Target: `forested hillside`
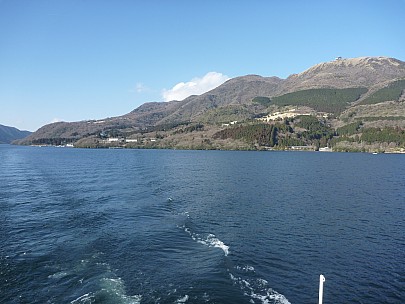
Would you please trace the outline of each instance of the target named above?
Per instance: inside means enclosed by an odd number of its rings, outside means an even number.
[[[347,59],[341,58],[328,62],[318,64],[298,74],[290,75],[287,79],[250,75],[233,78],[213,90],[197,96],[193,95],[181,101],[159,102],[146,103],[125,115],[103,119],[77,122],[60,122],[44,126],[23,140],[19,144],[56,145],[72,144],[78,147],[178,148],[191,149],[294,149],[315,150],[328,147],[336,151],[366,151],[405,152],[403,133],[405,126],[405,63],[397,59],[384,57],[361,57]]]
[[[295,105],[307,106],[319,112],[324,112],[338,114],[345,110],[349,104],[358,100],[361,96],[363,94],[367,92],[367,88],[348,88],[346,89],[311,89],[290,93],[273,98],[270,103],[273,103],[278,106]]]
[[[2,125],[0,125],[0,144],[8,144],[15,140],[24,138],[30,135],[33,132],[25,131],[21,131],[16,128]]]

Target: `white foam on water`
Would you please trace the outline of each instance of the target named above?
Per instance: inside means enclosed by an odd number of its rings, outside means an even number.
[[[125,290],[125,284],[121,278],[102,278],[99,286],[103,288],[97,293],[104,293],[102,294],[112,301],[110,302],[112,303],[135,304],[139,304],[141,300],[142,296],[138,295],[128,296]]]
[[[69,303],[76,304],[98,303],[100,302],[108,304],[140,304],[142,297],[141,295],[129,295],[127,294],[124,281],[116,275],[114,270],[112,270],[109,264],[101,260],[103,253],[96,253],[89,258],[80,260],[72,269],[71,273],[77,277],[85,276],[90,268],[96,273],[90,278],[86,278],[87,283],[86,286],[90,286],[91,290],[84,290],[85,293]],[[58,276],[62,276],[62,273],[56,273],[50,277],[53,278],[58,278]],[[83,278],[78,281],[83,284]]]
[[[249,272],[255,272],[255,271],[254,267],[249,265],[244,265],[246,266],[236,266],[235,268],[240,271]]]
[[[188,228],[183,225],[184,226],[179,226],[177,227],[181,228],[190,235],[192,239],[198,243],[205,245],[209,247],[214,247],[219,248],[223,250],[225,256],[228,256],[229,252],[229,246],[226,245],[213,234],[208,234],[204,235],[191,232],[190,228]]]
[[[196,241],[209,247],[215,247],[219,248],[223,250],[226,257],[229,253],[229,246],[226,245],[213,234],[209,234],[205,237],[207,238],[197,238]]]
[[[94,292],[87,293],[70,302],[72,304],[84,304],[98,302],[101,300],[103,303],[107,303],[136,304],[140,304],[142,297],[141,295],[135,295],[131,296],[127,295],[125,291],[125,287],[124,283],[121,278],[104,278],[100,280],[100,287],[101,289]]]
[[[93,297],[94,297],[92,293],[89,293],[85,294],[70,302],[71,304],[86,303],[92,303],[93,301]]]
[[[250,294],[251,298],[254,298],[260,300],[263,304],[274,303],[290,304],[290,303],[285,297],[285,296],[278,293],[271,289],[269,289],[265,295],[261,295],[253,293]]]
[[[251,298],[250,303],[256,303],[255,300],[259,300],[263,304],[290,304],[290,303],[285,296],[275,291],[267,286],[268,282],[263,279],[257,279],[250,283],[247,279],[243,279],[235,276],[231,273],[229,273],[230,277],[235,284],[239,285],[245,296],[249,296]]]
[[[48,276],[49,279],[59,279],[64,277],[68,275],[68,272],[64,271],[59,271],[61,272],[58,272]]]
[[[185,296],[177,300],[176,303],[184,303],[188,301],[189,297],[190,296],[186,295]]]

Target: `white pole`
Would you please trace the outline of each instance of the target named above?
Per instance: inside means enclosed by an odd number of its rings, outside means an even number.
[[[323,298],[323,283],[325,282],[325,278],[321,273],[320,277],[319,290],[319,299],[318,303],[321,304],[322,304]]]

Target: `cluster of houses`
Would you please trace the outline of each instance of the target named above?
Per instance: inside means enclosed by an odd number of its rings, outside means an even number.
[[[144,141],[145,140],[143,139],[134,139],[114,137],[111,137],[104,140],[102,141],[105,143],[136,143],[140,142],[140,143]],[[156,138],[147,138],[149,139],[145,139],[146,141],[155,142],[156,142]]]
[[[116,144],[135,143],[154,142],[156,142],[157,139],[153,137],[149,138],[127,138],[120,136],[122,137],[109,137],[109,135],[108,133],[103,131],[103,132],[100,133],[100,137],[102,138],[102,142],[105,144]]]

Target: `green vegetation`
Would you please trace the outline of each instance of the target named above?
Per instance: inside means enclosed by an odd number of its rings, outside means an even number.
[[[296,134],[285,134],[285,136],[278,138],[278,145],[281,147],[301,146],[306,146],[307,144],[307,143],[304,139],[293,136]]]
[[[206,111],[206,113],[198,118],[200,122],[207,123],[228,123],[232,121],[238,121],[250,119],[254,116],[254,113],[245,106],[241,105],[228,105],[230,106],[216,108]]]
[[[268,124],[251,124],[247,125],[240,125],[222,130],[214,134],[214,138],[221,139],[226,139],[230,138],[239,140],[242,139],[252,144],[256,143],[260,146],[267,146],[274,147],[277,143],[277,134],[278,130],[277,126]]]
[[[386,101],[398,101],[402,93],[405,89],[405,79],[395,81],[389,84],[388,86],[381,89],[375,92],[361,102],[360,104],[374,104]]]
[[[255,103],[261,104],[262,105],[266,107],[270,105],[271,103],[271,99],[267,97],[262,97],[258,96],[258,97],[253,98],[252,102]]]
[[[367,92],[367,88],[349,88],[345,89],[312,89],[295,92],[276,97],[271,100],[275,105],[283,106],[290,105],[301,105],[310,107],[317,111],[338,114],[342,112],[347,107],[349,103],[353,102],[359,99],[361,95]]]
[[[346,135],[344,136],[352,135],[358,133],[358,132],[362,125],[362,122],[360,121],[356,121],[358,122],[351,123],[342,127],[338,128],[336,131],[337,135]]]
[[[350,135],[341,135],[330,140],[330,145],[334,151],[347,152],[372,152],[377,151],[382,152],[390,150],[395,151],[396,149],[405,147],[405,130],[399,127],[387,127],[385,128],[363,128],[359,130],[361,133]]]
[[[196,123],[198,124],[195,124],[188,126],[184,128],[182,128],[173,132],[173,134],[188,133],[190,133],[196,131],[204,131],[204,125],[200,123]]]
[[[154,126],[149,126],[141,129],[141,134],[145,133],[161,131],[168,131],[172,129],[176,128],[180,126],[185,126],[191,123],[189,122],[172,122],[174,123],[161,124]]]
[[[399,146],[405,146],[405,130],[398,128],[387,127],[382,129],[376,128],[368,128],[362,130],[361,140],[368,143],[381,142],[391,143],[391,142],[395,143]]]
[[[379,116],[377,117],[361,117],[360,119],[363,121],[378,121],[382,120],[399,121],[405,121],[405,116]]]
[[[327,146],[329,141],[335,134],[334,130],[327,126],[324,121],[319,121],[315,116],[299,116],[286,121],[285,119],[284,123],[271,124],[261,123],[234,126],[220,131],[214,134],[214,139],[226,139],[230,138],[236,140],[243,140],[252,145],[282,148],[293,146],[311,146],[318,148],[321,146]],[[300,129],[300,131],[295,131],[294,128]]]
[[[297,139],[302,139],[305,143],[313,145],[317,148],[321,146],[326,147],[329,141],[334,137],[335,131],[331,128],[325,124],[325,121],[319,120],[314,116],[302,115],[304,116],[298,116],[293,119],[295,126],[306,129],[307,130],[297,134]]]
[[[335,133],[330,127],[326,126],[324,121],[319,121],[315,116],[305,115],[301,115],[303,116],[298,116],[292,121],[294,121],[296,126],[302,128],[306,129],[307,131],[302,132],[302,136],[305,138],[311,139],[320,139],[323,137],[331,138],[334,134]]]

